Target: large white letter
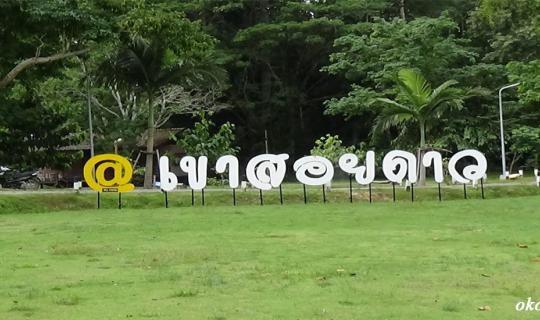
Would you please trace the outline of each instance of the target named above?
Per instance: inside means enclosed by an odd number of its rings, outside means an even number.
[[[229,180],[229,184],[230,188],[238,188],[239,184],[239,162],[236,156],[230,155],[224,155],[219,158],[216,163],[216,173],[224,173],[227,169],[228,165]]]
[[[289,154],[281,154],[277,155],[273,154],[263,154],[256,156],[249,161],[246,168],[246,175],[249,182],[255,187],[262,190],[269,190],[273,187],[278,187],[282,182],[284,178],[286,170],[285,161],[289,158]]]
[[[464,184],[483,178],[487,171],[487,161],[484,155],[480,152],[476,150],[468,149],[469,150],[464,150],[457,153],[450,159],[448,166],[449,172],[453,179],[458,182]],[[477,165],[470,165],[466,166],[463,170],[463,176],[457,172],[455,167],[458,161],[466,157],[473,157],[477,161]]]
[[[168,192],[173,190],[177,187],[178,183],[178,181],[177,176],[173,173],[169,171],[169,158],[166,156],[161,156],[159,160],[160,182],[160,188],[164,191]]]
[[[185,156],[180,161],[180,168],[188,174],[188,182],[190,187],[194,190],[201,190],[206,187],[207,177],[207,168],[208,158],[205,156],[200,156],[197,161],[194,157],[190,156]]]
[[[375,153],[372,151],[368,151],[366,154],[366,161],[365,165],[359,166],[357,167],[359,161],[357,155],[349,153],[342,155],[339,160],[339,165],[341,169],[345,172],[349,174],[354,174],[357,182],[362,185],[367,185],[373,182],[375,177]]]
[[[437,183],[442,183],[444,180],[443,169],[442,156],[439,152],[435,151],[430,151],[424,154],[422,161],[425,167],[429,167],[433,162],[434,178]]]
[[[415,155],[409,152],[398,150],[394,150],[385,155],[383,162],[383,171],[388,180],[392,182],[400,184],[407,174],[408,180],[412,183],[416,183],[417,179],[416,160]],[[398,172],[396,173],[396,169]]]
[[[317,156],[306,156],[295,161],[293,168],[296,172],[296,177],[298,181],[304,184],[309,185],[324,185],[330,183],[333,177],[334,173],[334,168],[331,162],[327,159],[323,157]]]

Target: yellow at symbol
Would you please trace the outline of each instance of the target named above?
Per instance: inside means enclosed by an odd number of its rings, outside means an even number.
[[[134,185],[130,183],[132,177],[133,171],[131,164],[126,158],[115,154],[101,154],[93,157],[87,161],[84,167],[84,178],[90,188],[99,192],[128,192],[134,190]],[[108,179],[104,176],[107,169],[112,169],[113,173],[112,179]],[[95,178],[94,175],[94,168],[95,170]]]

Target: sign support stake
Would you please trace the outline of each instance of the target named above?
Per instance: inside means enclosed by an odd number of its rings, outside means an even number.
[[[369,192],[369,202],[372,203],[372,187],[371,182],[368,186]]]
[[[191,193],[191,205],[194,206],[195,202],[194,195],[194,191],[192,188]]]
[[[326,195],[325,186],[323,183],[322,187],[323,203],[326,203]]]
[[[307,204],[307,199],[306,186],[307,185],[303,184],[303,190],[304,200],[304,204]]]
[[[201,201],[203,207],[205,204],[205,196],[204,189],[205,188],[201,189],[201,198],[202,196]]]
[[[438,197],[439,201],[442,201],[441,186],[440,182],[439,184],[438,182]]]
[[[279,188],[280,200],[280,204],[283,205],[283,197],[282,186],[280,183]]]
[[[353,202],[352,185],[352,176],[350,173],[349,178],[349,200],[351,204]]]
[[[120,191],[118,194],[118,209],[122,209],[122,194]]]
[[[261,206],[263,206],[263,196],[262,189],[259,189],[260,203]]]
[[[165,204],[165,208],[168,208],[168,192],[166,191],[164,191]]]
[[[481,191],[482,199],[485,199],[484,191],[483,178],[481,178],[480,181],[481,187]]]
[[[463,184],[464,199],[467,199],[467,191],[466,184]]]
[[[393,202],[396,202],[396,195],[395,188],[395,184],[396,183],[392,182],[392,188],[393,198]]]
[[[414,202],[414,183],[411,183],[411,202]]]
[[[232,190],[233,200],[233,206],[236,206],[236,192],[235,190],[237,189],[233,188]]]

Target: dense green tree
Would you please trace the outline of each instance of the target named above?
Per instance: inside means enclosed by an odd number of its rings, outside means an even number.
[[[540,127],[521,126],[512,130],[511,143],[510,151],[513,153],[512,159],[509,167],[509,171],[512,172],[515,164],[519,160],[528,156],[530,157],[528,161],[526,159],[525,163],[538,169],[540,156]]]
[[[471,17],[469,21],[471,28],[470,36],[476,41],[483,44],[485,51],[485,60],[506,63],[512,60],[521,61],[528,61],[540,58],[540,18],[538,12],[540,12],[540,2],[536,0],[481,0],[476,10],[471,13]]]
[[[478,56],[467,39],[460,38],[458,25],[446,15],[438,18],[420,18],[407,22],[400,19],[391,21],[379,20],[372,22],[358,24],[351,29],[353,32],[337,39],[335,43],[336,51],[330,57],[332,63],[323,69],[327,72],[345,77],[351,84],[350,91],[344,97],[335,97],[326,101],[327,113],[334,115],[343,115],[358,126],[364,126],[368,131],[379,114],[379,109],[372,106],[378,98],[397,95],[400,89],[394,85],[396,75],[401,68],[414,68],[426,77],[427,81],[434,83],[442,83],[448,80],[449,75],[459,76],[477,60]],[[417,129],[412,130],[409,126],[386,132],[384,137],[378,134],[373,136],[373,143],[380,148],[386,148],[390,146],[388,142],[403,148],[414,148],[418,146]],[[458,78],[464,84],[469,84],[468,78]],[[480,86],[484,83],[471,83],[472,86]]]
[[[519,82],[520,84],[518,90],[521,103],[525,105],[533,105],[540,106],[540,59],[539,59],[528,62],[522,62],[516,61],[510,62],[507,66],[509,77],[512,82]]]
[[[311,114],[318,111],[311,108],[319,106],[322,101],[321,94],[326,94],[329,84],[329,78],[318,72],[327,60],[327,55],[320,52],[329,52],[331,44],[342,26],[341,21],[322,18],[301,22],[288,22],[277,24],[260,24],[238,32],[234,42],[240,49],[244,63],[251,61],[243,67],[244,81],[244,90],[242,94],[244,109],[251,119],[256,118],[254,124],[259,124],[259,128],[266,128],[270,129],[274,137],[284,130],[290,130],[290,139],[279,149],[295,154],[310,142],[303,139],[307,132],[311,127],[308,123]],[[288,121],[279,122],[278,118],[284,118]]]
[[[101,67],[103,78],[108,80],[108,86],[119,86],[132,91],[137,95],[145,95],[148,107],[146,143],[145,188],[152,188],[155,120],[154,102],[159,89],[171,84],[184,84],[191,87],[209,78],[219,81],[213,73],[196,70],[193,66],[194,62],[200,63],[202,59],[209,57],[215,41],[209,36],[196,24],[186,19],[183,14],[163,5],[145,5],[135,8],[127,13],[120,19],[119,26],[130,38],[120,48],[117,53],[105,62]]]
[[[42,164],[68,164],[72,158],[54,150],[82,141],[87,125],[87,98],[93,110],[98,151],[110,149],[112,140],[120,136],[126,141],[125,149],[134,149],[135,143],[147,128],[163,126],[191,127],[193,119],[183,115],[211,109],[210,105],[229,105],[234,108],[211,116],[217,124],[234,122],[241,158],[264,151],[264,136],[267,129],[271,152],[289,152],[293,158],[307,153],[314,140],[326,134],[339,134],[345,145],[369,144],[378,149],[393,147],[412,149],[417,148],[419,127],[407,125],[395,127],[370,137],[372,125],[382,113],[379,98],[392,97],[395,102],[406,105],[395,82],[399,69],[411,68],[421,73],[429,83],[441,83],[454,78],[463,92],[476,87],[482,93],[465,100],[461,111],[442,113],[440,120],[432,122],[425,143],[448,150],[477,148],[496,159],[499,153],[497,89],[508,83],[521,82],[517,90],[507,90],[504,97],[505,131],[510,160],[520,153],[515,165],[529,163],[534,153],[528,148],[534,145],[530,128],[536,128],[540,120],[539,103],[539,2],[535,0],[323,0],[143,0],[24,0],[0,0],[3,18],[0,22],[0,103],[0,163],[11,161],[4,147],[17,148],[19,162],[40,167],[38,159],[45,159]],[[152,86],[142,77],[123,77],[134,74],[122,68],[105,68],[104,77],[115,81],[99,82],[94,71],[104,60],[115,60],[136,43],[138,39],[160,53],[148,70],[172,71]],[[35,147],[22,147],[46,131],[50,133]],[[230,86],[223,86],[225,75],[221,67],[227,70]],[[155,111],[154,126],[148,124],[151,109]],[[115,66],[138,60],[135,54]],[[145,54],[157,56],[153,49]],[[151,103],[147,103],[151,87]],[[212,99],[203,98],[209,92]]]
[[[147,108],[146,119],[147,119],[146,150],[145,188],[152,188],[154,143],[154,133],[156,126],[155,114],[156,110],[156,98],[159,97],[159,92],[172,84],[178,84],[182,83],[190,86],[207,78],[193,70],[192,65],[187,65],[179,62],[171,63],[166,61],[166,49],[159,41],[148,42],[142,38],[134,38],[126,47],[122,47],[117,54],[101,66],[101,73],[107,81],[108,85],[112,87],[116,86],[125,88],[136,96],[145,96]]]
[[[208,157],[210,165],[214,165],[219,157],[223,155],[235,155],[239,152],[239,147],[235,145],[235,126],[227,122],[217,128],[214,122],[208,118],[208,114],[204,113],[200,113],[196,116],[200,119],[194,124],[193,129],[189,128],[185,130],[178,135],[173,137],[177,143],[187,154],[195,157],[202,156]]]
[[[229,118],[238,124],[239,141],[244,145],[243,152],[247,155],[264,150],[264,133],[267,128],[270,148],[276,152],[286,152],[298,156],[309,152],[308,146],[312,144],[313,140],[331,130],[346,130],[340,117],[324,117],[323,101],[344,90],[343,80],[320,71],[323,66],[328,64],[328,57],[332,50],[333,41],[344,33],[347,25],[381,16],[391,2],[383,0],[360,1],[342,0],[320,1],[245,1],[215,0],[210,1],[192,1],[188,8],[189,14],[202,19],[209,29],[220,41],[220,45],[232,82],[228,95],[231,104],[236,107]],[[285,131],[288,138],[282,137]]]
[[[443,16],[439,18],[421,18],[408,22],[401,20],[386,21],[381,19],[373,23],[362,23],[355,26],[351,33],[339,38],[335,42],[336,51],[330,57],[332,63],[323,69],[329,73],[342,75],[356,85],[346,98],[342,100],[330,100],[328,105],[330,113],[343,113],[352,115],[353,111],[348,109],[347,102],[354,104],[361,108],[358,99],[369,100],[373,97],[370,91],[375,89],[384,93],[392,92],[395,74],[402,68],[417,68],[429,81],[442,82],[448,77],[448,73],[458,72],[459,68],[472,63],[476,61],[477,55],[468,45],[468,40],[457,37],[455,33],[458,27],[449,17]]]
[[[68,99],[57,99],[55,103],[48,101],[48,95],[42,83],[50,78],[62,77],[62,68],[76,64],[74,57],[84,55],[97,41],[110,33],[110,25],[104,17],[103,10],[86,1],[34,1],[0,0],[0,9],[3,15],[0,25],[0,43],[2,50],[0,57],[0,130],[2,134],[0,138],[1,153],[0,160],[2,164],[40,167],[45,166],[68,166],[77,154],[63,153],[60,149],[72,144],[77,144],[82,138],[77,106],[71,106]]]
[[[63,150],[64,147],[77,144],[81,141],[82,136],[79,124],[76,120],[76,110],[63,103],[46,104],[42,98],[26,89],[24,85],[15,82],[10,88],[8,96],[3,96],[0,100],[0,112],[2,124],[7,130],[0,130],[0,161],[1,165],[25,169],[34,169],[43,167],[60,168],[66,168],[82,155],[78,152]]]
[[[92,2],[79,0],[65,1],[55,0],[47,1],[31,0],[25,1],[5,0],[0,2],[0,9],[4,15],[0,25],[0,39],[3,50],[0,60],[0,89],[5,88],[24,71],[35,66],[61,61],[67,58],[87,53],[94,42],[110,33],[110,26],[104,18],[104,12]]]

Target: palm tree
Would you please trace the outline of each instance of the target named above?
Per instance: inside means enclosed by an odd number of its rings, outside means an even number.
[[[146,151],[146,162],[144,184],[144,188],[152,188],[155,121],[154,116],[155,106],[153,102],[160,88],[170,84],[181,84],[187,87],[201,86],[210,82],[218,83],[222,81],[221,69],[212,68],[212,64],[195,63],[191,61],[186,61],[171,63],[167,61],[170,54],[164,44],[155,40],[149,41],[137,36],[101,65],[99,69],[100,78],[108,85],[114,85],[146,96],[148,108],[148,117]]]
[[[421,74],[411,69],[401,69],[398,74],[397,82],[399,89],[399,93],[396,100],[381,98],[376,100],[382,104],[383,108],[376,121],[375,131],[387,130],[391,127],[412,123],[418,124],[420,145],[417,159],[421,159],[426,143],[426,129],[431,125],[448,110],[453,109],[461,109],[463,106],[463,98],[460,92],[453,87],[458,81],[450,80],[445,82],[433,90],[430,85]],[[420,165],[419,176],[419,184],[423,184],[425,180],[425,168],[421,165],[421,161],[417,161]]]

